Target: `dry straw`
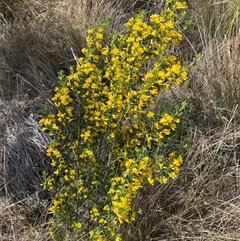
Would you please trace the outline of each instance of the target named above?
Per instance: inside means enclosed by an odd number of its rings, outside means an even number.
[[[149,214],[140,216],[137,222],[124,228],[125,240],[154,240],[201,241],[205,240],[212,241],[239,240],[239,217],[240,211],[239,206],[240,200],[239,175],[240,177],[239,160],[239,148],[240,130],[234,122],[237,112],[235,108],[230,119],[225,119],[225,124],[221,127],[204,133],[197,128],[193,128],[187,135],[191,140],[191,146],[188,150],[185,156],[185,162],[177,179],[165,185],[159,185],[143,191],[139,197],[138,202],[144,212]]]

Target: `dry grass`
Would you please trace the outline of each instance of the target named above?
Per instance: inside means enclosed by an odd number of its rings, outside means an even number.
[[[0,113],[2,118],[1,122],[1,140],[0,138],[1,154],[0,176],[1,183],[0,183],[2,191],[8,196],[17,201],[25,199],[36,193],[45,196],[39,184],[43,181],[42,174],[43,171],[49,171],[50,168],[49,161],[45,154],[45,149],[49,142],[49,138],[46,134],[42,132],[40,126],[33,116],[34,115],[27,116],[26,112],[19,106],[14,105],[10,103],[1,102],[0,103],[1,112]]]
[[[49,141],[49,137],[45,134],[41,132],[40,126],[33,116],[28,114],[19,103],[13,103],[0,101],[0,131],[0,144],[1,150],[0,155],[1,159],[0,168],[0,241],[15,240],[46,240],[49,235],[46,231],[47,222],[46,221],[47,214],[46,212],[48,203],[47,199],[48,195],[41,188],[40,183],[43,181],[42,172],[49,170],[49,161],[45,154],[46,147]]]
[[[24,206],[24,207],[19,204],[21,203],[13,203],[12,200],[5,197],[1,197],[0,200],[0,241],[11,241],[15,240],[22,241],[51,241],[48,231],[48,224],[46,220],[46,216],[43,211],[40,213],[33,209],[30,213],[29,207]]]
[[[239,149],[240,129],[233,123],[235,112],[230,120],[226,120],[225,126],[223,128],[212,130],[206,133],[201,132],[200,130],[194,129],[188,135],[191,139],[191,146],[186,153],[185,160],[182,170],[178,178],[164,186],[162,185],[155,186],[147,190],[138,201],[138,205],[142,206],[143,212],[135,224],[129,226],[128,232],[126,240],[179,240],[183,241],[188,240],[239,240],[240,237],[239,232],[240,192],[239,181]]]
[[[174,102],[171,95],[164,96],[159,103],[164,103],[169,107],[177,101],[187,100],[189,104],[183,117],[182,127],[177,135],[179,144],[186,145],[185,162],[177,179],[166,184],[149,187],[142,191],[136,203],[144,210],[135,223],[123,227],[124,241],[132,240],[141,241],[167,240],[171,241],[206,240],[211,241],[240,240],[239,228],[240,224],[240,197],[239,142],[240,136],[239,121],[240,109],[239,78],[240,42],[240,6],[238,0],[228,1],[207,0],[201,1],[194,0],[189,3],[188,17],[192,19],[194,25],[185,33],[186,39],[177,51],[185,53],[184,59],[189,60],[197,52],[201,52],[203,57],[190,72],[188,82],[174,91]],[[81,0],[62,1],[58,0],[44,1],[23,0],[14,10],[15,15],[4,16],[4,12],[0,13],[0,98],[6,101],[1,101],[0,132],[1,142],[0,185],[3,192],[0,202],[0,240],[38,240],[50,240],[47,230],[48,223],[46,214],[47,204],[37,195],[41,190],[39,184],[43,178],[39,174],[46,166],[44,151],[48,138],[42,134],[36,121],[42,112],[42,103],[46,101],[51,94],[52,87],[56,84],[58,71],[75,64],[74,54],[79,57],[86,29],[107,15],[112,19],[108,31],[114,28],[121,31],[123,24],[127,18],[142,8],[150,12],[160,10],[164,1],[160,0],[143,1],[137,0],[124,1],[107,0],[93,1]],[[179,145],[172,141],[171,145]]]
[[[111,19],[111,24],[109,27],[109,33],[112,28],[120,30],[127,18],[140,8],[149,8],[153,5],[157,10],[161,4],[155,4],[155,1],[151,1],[147,4],[142,1],[120,1],[102,0],[98,1],[78,0],[67,1],[51,0],[38,1],[32,0],[26,0],[14,8],[12,21],[8,21],[4,18],[4,14],[0,14],[0,29],[2,33],[0,37],[0,66],[1,70],[0,75],[1,97],[7,100],[18,97],[21,100],[25,98],[32,98],[44,93],[50,89],[57,81],[57,72],[63,69],[67,70],[70,65],[76,65],[74,56],[81,57],[80,51],[83,46],[83,40],[86,30],[107,16]]]

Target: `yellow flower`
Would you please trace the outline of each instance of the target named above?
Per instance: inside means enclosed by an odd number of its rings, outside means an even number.
[[[98,50],[101,50],[102,46],[103,45],[99,42],[96,42],[95,45]],[[94,55],[95,61],[97,61],[99,57],[97,56],[99,55]]]
[[[150,176],[151,177],[147,177],[148,183],[151,185],[155,184],[154,183],[154,179]]]
[[[92,45],[93,43],[93,38],[89,36],[86,36],[86,42],[88,45]],[[85,50],[84,52],[85,48],[83,48],[82,51],[84,54]]]
[[[170,172],[169,175],[169,177],[173,178],[171,179],[176,179],[177,175],[175,172]]]
[[[84,141],[88,140],[91,135],[91,131],[89,130],[85,131],[82,135],[81,133],[81,137],[85,140]]]
[[[55,172],[54,170],[54,174],[56,175],[59,175],[60,173],[58,168]]]
[[[147,117],[150,118],[154,117],[155,113],[154,115],[154,112],[150,111],[147,113]]]
[[[143,79],[144,81],[148,81],[146,80],[153,78],[154,76],[152,72],[153,71],[148,71],[145,75]]]
[[[150,20],[152,23],[159,24],[163,23],[165,20],[165,18],[164,17],[159,15],[160,14],[153,14],[150,16]]]
[[[94,33],[94,29],[92,28],[91,28],[87,30],[87,32],[90,36],[91,35]]]
[[[180,1],[176,1],[174,5],[173,4],[173,9],[174,9],[178,10],[183,9],[183,10],[187,8],[186,3],[185,1],[181,2]]]
[[[103,47],[101,51],[104,56],[107,56],[109,52],[109,47],[107,46],[105,47]]]
[[[95,90],[93,89],[97,90],[98,89],[98,85],[96,83],[92,83],[91,85],[91,89],[92,89]]]
[[[168,180],[166,177],[161,177],[157,180],[161,183],[166,184]]]
[[[171,72],[173,72],[173,73],[178,75],[179,74],[181,70],[181,66],[179,62],[178,64],[173,64],[171,67]]]
[[[104,236],[100,235],[99,234],[96,240],[97,241],[107,241],[107,240]]]
[[[177,166],[180,166],[182,164],[183,160],[181,155],[178,156],[178,157],[174,159],[173,164]]]
[[[131,36],[129,36],[126,41],[127,43],[131,43],[135,41],[135,38]]]
[[[97,208],[95,207],[91,209],[93,210],[90,211],[90,213],[93,218],[96,217],[100,216],[100,214]]]
[[[109,205],[105,205],[103,209],[103,210],[107,211],[111,210],[110,209]]]
[[[173,122],[173,117],[170,115],[166,113],[165,113],[160,120],[159,123],[163,125],[168,125]]]
[[[80,222],[73,222],[71,226],[73,228],[81,229],[80,228],[82,227],[82,223]]]

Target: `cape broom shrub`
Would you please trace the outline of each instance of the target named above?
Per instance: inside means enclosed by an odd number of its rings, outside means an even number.
[[[71,72],[67,77],[63,72],[59,72],[59,84],[55,89],[55,94],[52,99],[56,109],[56,113],[50,111],[41,119],[42,129],[48,132],[52,139],[47,149],[47,154],[50,158],[54,173],[46,175],[43,187],[50,192],[52,199],[50,210],[53,214],[50,232],[56,240],[92,240],[96,241],[105,240],[122,240],[120,232],[121,224],[134,221],[138,211],[132,209],[132,204],[140,189],[148,184],[161,183],[166,183],[169,178],[176,179],[183,157],[172,151],[168,156],[163,156],[159,147],[163,138],[170,135],[175,129],[180,120],[178,114],[162,113],[155,111],[155,98],[168,89],[180,84],[187,79],[187,69],[181,65],[179,58],[169,52],[170,47],[178,44],[183,37],[178,29],[182,13],[185,13],[186,5],[185,1],[167,0],[164,9],[158,14],[152,14],[149,20],[145,21],[146,17],[143,12],[129,19],[125,25],[125,31],[121,33],[113,32],[110,39],[107,43],[103,41],[105,23],[100,24],[95,28],[87,30],[86,47],[82,49],[84,56],[78,59],[79,65],[71,68]]]

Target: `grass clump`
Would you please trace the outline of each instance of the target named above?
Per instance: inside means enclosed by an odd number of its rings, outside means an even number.
[[[70,238],[77,240],[84,237],[85,240],[122,240],[120,229],[122,224],[134,222],[138,212],[132,205],[140,189],[148,184],[152,185],[157,182],[166,183],[169,178],[176,179],[183,157],[172,150],[164,156],[161,152],[160,142],[175,130],[180,121],[181,107],[174,113],[160,113],[155,111],[155,99],[168,89],[179,85],[187,79],[187,71],[176,56],[169,52],[170,47],[178,44],[182,40],[182,35],[178,29],[181,16],[180,12],[186,9],[186,2],[168,1],[160,14],[152,14],[148,22],[146,21],[144,11],[126,21],[124,32],[113,32],[109,42],[104,42],[104,30],[106,22],[88,30],[86,38],[86,47],[82,49],[83,57],[78,58],[78,65],[71,68],[71,74],[66,76],[60,71],[59,78],[59,84],[55,89],[55,94],[52,100],[56,110],[46,115],[40,122],[52,138],[46,154],[51,158],[51,164],[54,170],[54,175],[47,175],[43,187],[51,193],[52,203],[50,210],[53,214],[52,225],[50,231],[56,240],[65,240]]]
[[[20,105],[15,105],[1,101],[0,104],[1,109],[0,114],[1,118],[0,127],[1,132],[0,135],[0,142],[1,150],[0,155],[2,159],[0,167],[1,174],[0,175],[0,182],[1,194],[11,198],[16,201],[28,200],[28,198],[37,193],[39,196],[43,195],[47,196],[47,194],[42,191],[40,184],[43,181],[42,172],[50,167],[48,158],[45,154],[45,149],[49,142],[49,136],[42,132],[38,122],[33,117],[33,115],[27,117],[27,113]],[[40,200],[36,200],[37,203]]]

